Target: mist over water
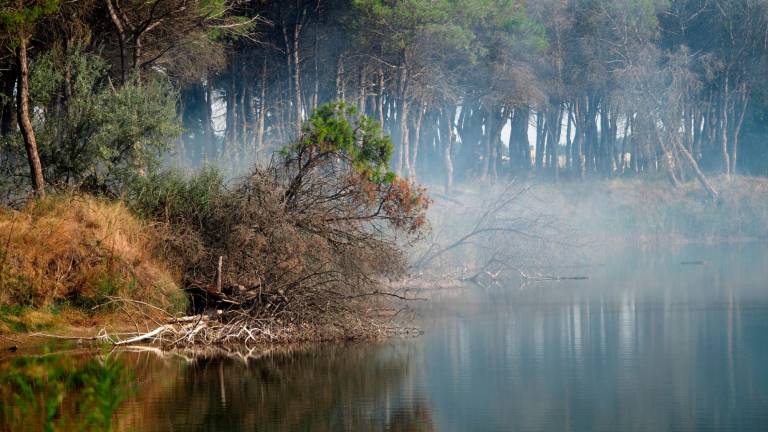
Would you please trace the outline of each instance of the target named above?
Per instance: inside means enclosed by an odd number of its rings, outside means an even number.
[[[448,430],[763,430],[768,423],[766,389],[768,382],[765,314],[768,309],[765,281],[766,254],[760,246],[724,248],[687,248],[674,252],[647,254],[629,252],[601,265],[581,270],[590,274],[590,280],[538,283],[522,287],[502,287],[476,292],[449,302],[453,315],[435,319],[425,337],[426,357],[425,377],[430,394],[435,397],[439,421]],[[681,261],[704,261],[703,265],[681,265]]]
[[[114,353],[112,359],[132,374],[133,379],[111,389],[122,401],[108,418],[116,430],[421,430],[460,431],[554,430],[577,431],[760,431],[768,428],[768,304],[768,253],[762,244],[711,247],[693,246],[658,251],[626,250],[603,261],[567,270],[589,276],[588,280],[512,283],[485,288],[469,287],[441,293],[419,310],[424,336],[411,339],[317,347],[284,353],[274,352],[248,362],[211,358],[188,361],[172,356],[161,358],[153,354]],[[4,393],[3,404],[6,410],[23,400]],[[83,389],[64,394],[70,402],[82,399]],[[79,429],[76,416],[61,426],[62,430]],[[3,360],[2,371],[12,370],[12,362]]]

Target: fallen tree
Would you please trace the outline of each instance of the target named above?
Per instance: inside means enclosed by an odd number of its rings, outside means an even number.
[[[159,222],[159,232],[164,233],[163,254],[180,268],[184,285],[190,294],[194,312],[207,314],[196,323],[160,323],[146,339],[163,339],[162,334],[174,334],[179,341],[226,342],[254,342],[258,340],[293,340],[343,338],[379,333],[382,318],[393,314],[391,305],[382,304],[382,297],[407,301],[408,297],[384,290],[382,281],[398,277],[405,269],[405,260],[398,244],[415,239],[425,228],[428,200],[424,190],[394,175],[387,167],[393,145],[374,122],[343,104],[331,104],[320,107],[305,125],[298,140],[274,156],[270,164],[227,187],[220,178],[210,174],[204,180],[168,182],[156,177],[141,178],[128,200],[138,212]]]

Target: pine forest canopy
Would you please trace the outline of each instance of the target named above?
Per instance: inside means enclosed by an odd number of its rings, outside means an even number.
[[[502,177],[535,175],[549,179],[626,176],[665,176],[674,184],[696,178],[714,195],[708,176],[740,174],[768,176],[768,88],[762,78],[768,57],[768,0],[192,0],[0,0],[0,118],[2,183],[25,183],[42,192],[43,184],[110,183],[127,170],[146,170],[161,160],[188,168],[220,163],[234,176],[296,139],[312,112],[327,102],[342,101],[379,123],[394,144],[389,169],[404,177],[451,188],[455,181],[492,181]]]

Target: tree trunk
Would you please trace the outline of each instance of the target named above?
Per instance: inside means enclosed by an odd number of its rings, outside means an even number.
[[[575,121],[574,125],[575,129],[575,133],[573,146],[574,156],[573,154],[574,162],[577,166],[579,178],[583,180],[585,178],[586,164],[586,159],[584,153],[584,143],[586,139],[585,126],[586,122],[586,118],[584,110],[586,108],[579,102],[574,103],[575,117],[574,115]]]
[[[419,104],[419,110],[414,127],[414,135],[412,155],[412,159],[410,164],[412,171],[412,178],[414,182],[416,182],[417,174],[417,162],[419,153],[419,149],[421,141],[421,130],[424,116],[426,109],[426,102],[422,100]]]
[[[717,192],[711,185],[699,167],[697,163],[688,150],[683,147],[677,139],[673,139],[673,145],[676,145],[681,153],[688,162],[695,174],[695,175],[704,188],[706,189],[710,196],[713,200],[717,200],[718,196]]]
[[[721,105],[721,150],[724,173],[728,179],[730,176],[730,161],[728,147],[728,107],[729,99],[728,78],[726,75]]]
[[[455,105],[451,110],[444,109],[444,114],[441,120],[443,130],[440,135],[443,142],[443,158],[445,166],[446,175],[445,184],[445,192],[450,193],[453,188],[454,167],[452,158],[453,144],[455,141],[455,134],[453,128],[453,124],[456,114],[456,109]]]
[[[377,103],[377,112],[380,125],[383,129],[384,125],[384,84],[385,86],[384,78],[384,74],[383,70],[381,66],[379,66],[378,74]]]
[[[291,44],[288,37],[287,27],[284,19],[281,23],[281,28],[282,32],[286,58],[286,64],[287,68],[286,72],[287,80],[287,93],[285,97],[289,100],[293,97],[294,93],[293,88],[293,80],[294,76],[292,70],[293,70],[292,63]],[[281,104],[281,110],[286,116],[283,122],[284,123],[292,121],[292,114],[293,112],[290,108],[290,102],[286,102],[284,98],[281,99],[285,102]],[[284,129],[285,125],[280,126]]]
[[[358,71],[358,91],[357,106],[358,112],[362,115],[366,114],[366,100],[367,88],[366,81],[365,68],[361,66]]]
[[[619,170],[620,174],[624,174],[626,167],[627,140],[628,138],[632,116],[633,115],[627,112],[626,116],[623,135],[622,140],[622,147],[621,149]]]
[[[404,63],[400,68],[399,87],[399,130],[400,134],[399,151],[397,157],[396,172],[399,176],[404,173],[407,178],[411,173],[409,154],[408,117],[409,111],[409,103],[407,95],[408,75],[408,69]]]
[[[264,146],[264,140],[263,142],[264,135],[266,112],[266,90],[267,82],[266,78],[267,72],[267,59],[265,55],[262,63],[260,89],[259,108],[256,141],[256,150],[257,152],[262,150]]]
[[[41,198],[45,196],[45,187],[41,162],[39,156],[35,135],[30,117],[29,100],[29,74],[27,52],[27,46],[28,40],[24,35],[20,38],[16,57],[19,76],[17,83],[17,119],[24,141],[29,165],[33,188],[37,196]]]
[[[294,84],[295,126],[296,136],[300,136],[303,120],[303,108],[300,76],[300,34],[302,26],[303,17],[307,10],[304,10],[301,19],[294,25],[293,36],[293,76]]]
[[[111,0],[106,0],[108,11],[111,19],[117,30],[118,36],[119,53],[120,61],[121,82],[125,82],[126,78],[126,43],[125,28],[122,21],[118,16]]]
[[[205,105],[203,108],[203,127],[205,139],[205,146],[210,150],[213,146],[215,142],[215,138],[213,130],[212,120],[213,88],[213,84],[211,74],[209,74],[205,84],[205,97],[204,95]]]
[[[559,182],[559,141],[562,130],[562,118],[563,110],[559,105],[557,108],[557,112],[550,114],[550,121],[547,121],[547,129],[549,137],[549,141],[547,146],[551,161],[551,167],[553,174],[553,178],[555,182]]]
[[[409,138],[408,117],[410,105],[406,98],[401,101],[400,118],[400,150],[397,170],[398,174],[402,173],[406,177],[410,177],[412,174],[412,169],[410,164],[410,160],[408,156],[410,152]]]
[[[343,54],[340,54],[337,60],[336,83],[336,101],[345,101],[344,71]]]
[[[730,169],[730,173],[734,175],[736,174],[736,170],[738,154],[739,137],[745,115],[749,101],[749,94],[746,89],[746,87],[744,87],[741,92],[740,99],[741,105],[738,119],[733,131],[730,161],[731,165]],[[735,102],[734,104],[734,112],[735,110]]]
[[[536,171],[541,171],[544,165],[543,160],[544,159],[545,141],[544,116],[542,112],[536,112],[536,138],[535,161],[535,165]]]
[[[251,80],[245,78],[245,72],[244,63],[241,63],[242,67],[239,83],[240,88],[239,99],[239,111],[238,113],[240,129],[240,145],[243,151],[243,156],[247,155],[250,149],[248,148],[249,134],[249,116],[251,111],[250,107],[251,99]]]
[[[572,108],[569,103],[567,106],[566,138],[565,161],[565,166],[567,172],[572,168],[572,144],[573,144],[571,136],[573,116]]]
[[[317,110],[319,103],[319,92],[320,82],[319,71],[318,58],[319,54],[318,52],[319,34],[316,29],[314,40],[314,55],[313,59],[314,73],[314,86],[312,99],[312,103],[311,107],[313,112]]]
[[[525,171],[529,170],[531,165],[530,144],[528,138],[529,119],[530,113],[528,108],[522,107],[515,109],[512,118],[510,133],[510,146],[509,150],[510,168],[517,168],[521,171]]]
[[[132,58],[132,70],[135,71],[139,68],[140,64],[140,59],[143,53],[142,38],[142,33],[138,33],[133,37],[134,41],[134,44]]]
[[[228,152],[235,146],[237,131],[236,130],[236,82],[234,66],[234,62],[232,62],[230,66],[229,77],[226,94],[227,99],[226,102],[226,118],[225,122],[226,134],[226,148]]]

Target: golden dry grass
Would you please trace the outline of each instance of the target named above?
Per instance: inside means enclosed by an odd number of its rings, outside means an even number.
[[[178,311],[184,307],[185,298],[167,265],[153,254],[155,247],[151,228],[134,217],[123,204],[83,196],[68,195],[52,197],[32,203],[20,210],[0,210],[0,307],[30,307],[40,309],[62,304],[87,309],[105,301],[108,295],[140,300],[171,311]]]

